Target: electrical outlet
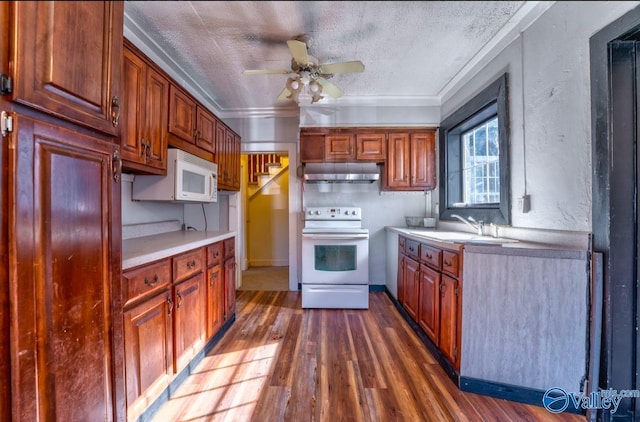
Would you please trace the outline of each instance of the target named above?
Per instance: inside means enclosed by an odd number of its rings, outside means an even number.
[[[518,210],[522,213],[528,213],[530,210],[530,196],[528,195],[523,195],[522,197],[518,197],[517,200],[517,204]]]

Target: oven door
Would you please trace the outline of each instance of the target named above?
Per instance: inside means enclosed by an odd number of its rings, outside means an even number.
[[[368,269],[369,239],[368,234],[354,234],[342,233],[320,234],[302,234],[302,284],[331,284],[335,285],[356,284],[368,284],[369,273]]]

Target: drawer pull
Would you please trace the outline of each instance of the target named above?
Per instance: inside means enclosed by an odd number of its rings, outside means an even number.
[[[433,257],[431,254],[427,254],[425,255],[427,259],[431,260]]]
[[[452,265],[453,264],[449,261],[444,261],[444,265],[448,267],[451,267]]]
[[[196,265],[196,261],[194,260],[191,261],[186,263],[188,269],[191,269],[195,267]]]
[[[157,274],[154,274],[153,279],[153,281],[151,281],[147,278],[145,276],[144,282],[147,286],[152,287],[153,287],[157,284],[158,280],[158,278]]]
[[[446,287],[444,283],[441,283],[440,286],[440,293],[441,297],[444,297],[445,295],[445,289]]]
[[[182,297],[179,291],[177,292],[176,293],[176,294],[178,298],[177,304],[177,308],[181,308],[180,307],[182,301]]]
[[[167,302],[169,306],[168,313],[168,315],[170,315],[172,314],[173,306],[174,306],[173,301],[172,301],[170,296],[167,296]]]

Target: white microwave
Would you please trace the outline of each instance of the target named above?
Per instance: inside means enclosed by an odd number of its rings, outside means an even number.
[[[132,200],[160,201],[204,203],[217,201],[217,164],[208,161],[179,149],[169,148],[167,159],[167,176],[145,175],[135,175],[132,190]]]

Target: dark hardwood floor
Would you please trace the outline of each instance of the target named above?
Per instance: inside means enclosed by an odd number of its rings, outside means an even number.
[[[155,421],[352,421],[585,421],[584,417],[568,414],[553,415],[542,407],[521,404],[459,391],[397,311],[385,293],[370,293],[370,310],[301,310],[300,292],[239,291],[237,297],[236,322],[227,333],[156,415]]]

